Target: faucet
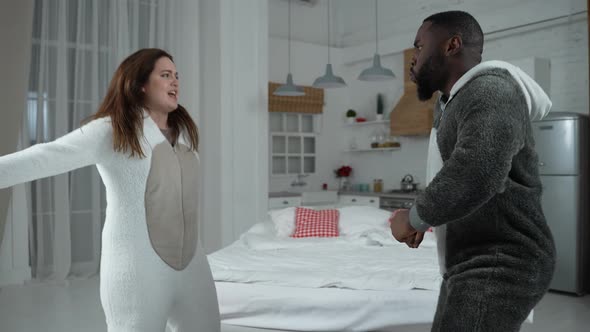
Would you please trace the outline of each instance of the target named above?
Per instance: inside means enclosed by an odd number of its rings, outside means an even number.
[[[292,188],[293,187],[300,186],[305,186],[307,183],[302,180],[302,178],[306,177],[310,174],[297,174],[297,179],[291,183]]]

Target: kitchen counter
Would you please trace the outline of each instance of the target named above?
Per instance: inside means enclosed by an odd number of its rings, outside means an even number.
[[[398,197],[409,198],[414,198],[422,191],[417,191],[404,193],[406,192],[396,192],[394,193],[386,191],[384,192],[369,192],[347,191],[340,191],[339,190],[338,195],[350,195],[357,196],[380,197],[385,197],[390,198],[388,197],[394,198]]]
[[[268,196],[269,198],[286,197],[301,197],[303,193],[289,192],[283,191],[285,192],[269,192]]]
[[[397,192],[393,193],[388,191],[384,192],[370,192],[348,191],[338,191],[338,195],[360,196],[371,197],[397,198],[404,198],[409,199],[414,198],[422,191],[420,190],[412,192]],[[303,193],[291,192],[284,191],[282,192],[269,192],[268,198],[289,197],[301,197]]]

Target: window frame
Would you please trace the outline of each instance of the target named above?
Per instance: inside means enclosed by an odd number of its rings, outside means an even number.
[[[317,175],[318,145],[318,121],[320,114],[297,113],[291,112],[271,112],[269,116],[269,120],[274,116],[280,116],[280,119],[282,131],[273,131],[272,125],[269,125],[269,172],[272,178],[280,178],[291,177],[298,174],[313,175]],[[284,165],[285,173],[274,173],[274,157],[281,157],[285,158]],[[281,153],[274,151],[274,137],[283,137],[285,141],[284,146],[284,151]],[[289,152],[289,138],[299,138],[300,142],[300,152]],[[289,157],[299,157],[299,172],[289,172]],[[287,131],[288,121],[289,116],[297,116],[297,131]],[[313,138],[313,153],[305,153],[305,138]],[[311,125],[312,127],[310,131],[303,131],[303,117],[311,117]],[[306,172],[305,162],[306,158],[313,158],[313,172]]]

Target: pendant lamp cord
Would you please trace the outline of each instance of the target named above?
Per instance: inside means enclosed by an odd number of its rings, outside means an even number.
[[[375,23],[376,45],[376,54],[380,53],[379,52],[379,44],[378,25],[378,0],[375,0],[375,19],[376,25]]]
[[[291,50],[291,0],[288,0],[288,73],[291,73],[291,56],[290,58]]]
[[[330,50],[331,46],[330,41],[330,2],[332,1],[328,0],[328,63],[330,63]]]

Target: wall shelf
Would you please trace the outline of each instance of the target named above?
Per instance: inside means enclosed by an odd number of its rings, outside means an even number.
[[[382,120],[378,120],[361,122],[347,123],[344,124],[344,126],[349,127],[363,126],[370,125],[387,124],[391,121],[389,119],[386,119]]]

